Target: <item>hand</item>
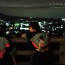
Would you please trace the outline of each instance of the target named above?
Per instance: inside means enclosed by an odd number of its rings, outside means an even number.
[[[40,51],[40,49],[35,49],[38,51]]]
[[[21,36],[22,38],[26,38],[26,34],[22,34]]]

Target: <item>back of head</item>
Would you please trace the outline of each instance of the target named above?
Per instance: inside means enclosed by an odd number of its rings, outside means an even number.
[[[40,32],[41,30],[39,25],[38,22],[30,22],[29,27],[31,27],[37,31],[35,32]]]

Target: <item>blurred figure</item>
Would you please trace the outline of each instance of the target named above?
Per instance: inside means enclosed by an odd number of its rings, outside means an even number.
[[[42,32],[38,23],[39,22],[30,22],[29,27],[29,31],[27,35],[28,44],[30,47],[30,48],[33,52],[32,56],[31,57],[31,64],[34,65],[45,65],[49,64],[49,59],[48,46],[48,38],[46,33]]]
[[[13,65],[17,63],[14,63],[14,62],[13,58],[9,52],[10,50],[9,51],[10,46],[9,42],[5,36],[5,32],[4,34],[5,30],[5,28],[3,27],[1,28],[0,26],[0,65]]]
[[[31,22],[29,25],[29,31],[27,35],[28,42],[32,43],[36,50],[38,48],[39,50],[39,43],[42,48],[44,45],[44,47],[48,45],[47,41],[48,43],[48,38],[46,33],[45,32],[41,32],[43,31],[41,30],[39,25],[38,22]],[[34,45],[34,43],[35,43],[35,44]],[[42,44],[40,44],[40,43],[41,43]]]

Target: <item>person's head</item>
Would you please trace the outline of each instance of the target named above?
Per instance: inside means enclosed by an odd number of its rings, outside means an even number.
[[[38,23],[39,22],[30,22],[29,27],[29,31],[32,32],[40,32],[41,30],[40,31],[40,27]]]

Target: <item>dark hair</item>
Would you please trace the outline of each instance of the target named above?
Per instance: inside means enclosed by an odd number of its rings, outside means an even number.
[[[38,32],[42,31],[41,30],[39,25],[38,22],[30,22],[29,27],[31,27],[37,31]]]

